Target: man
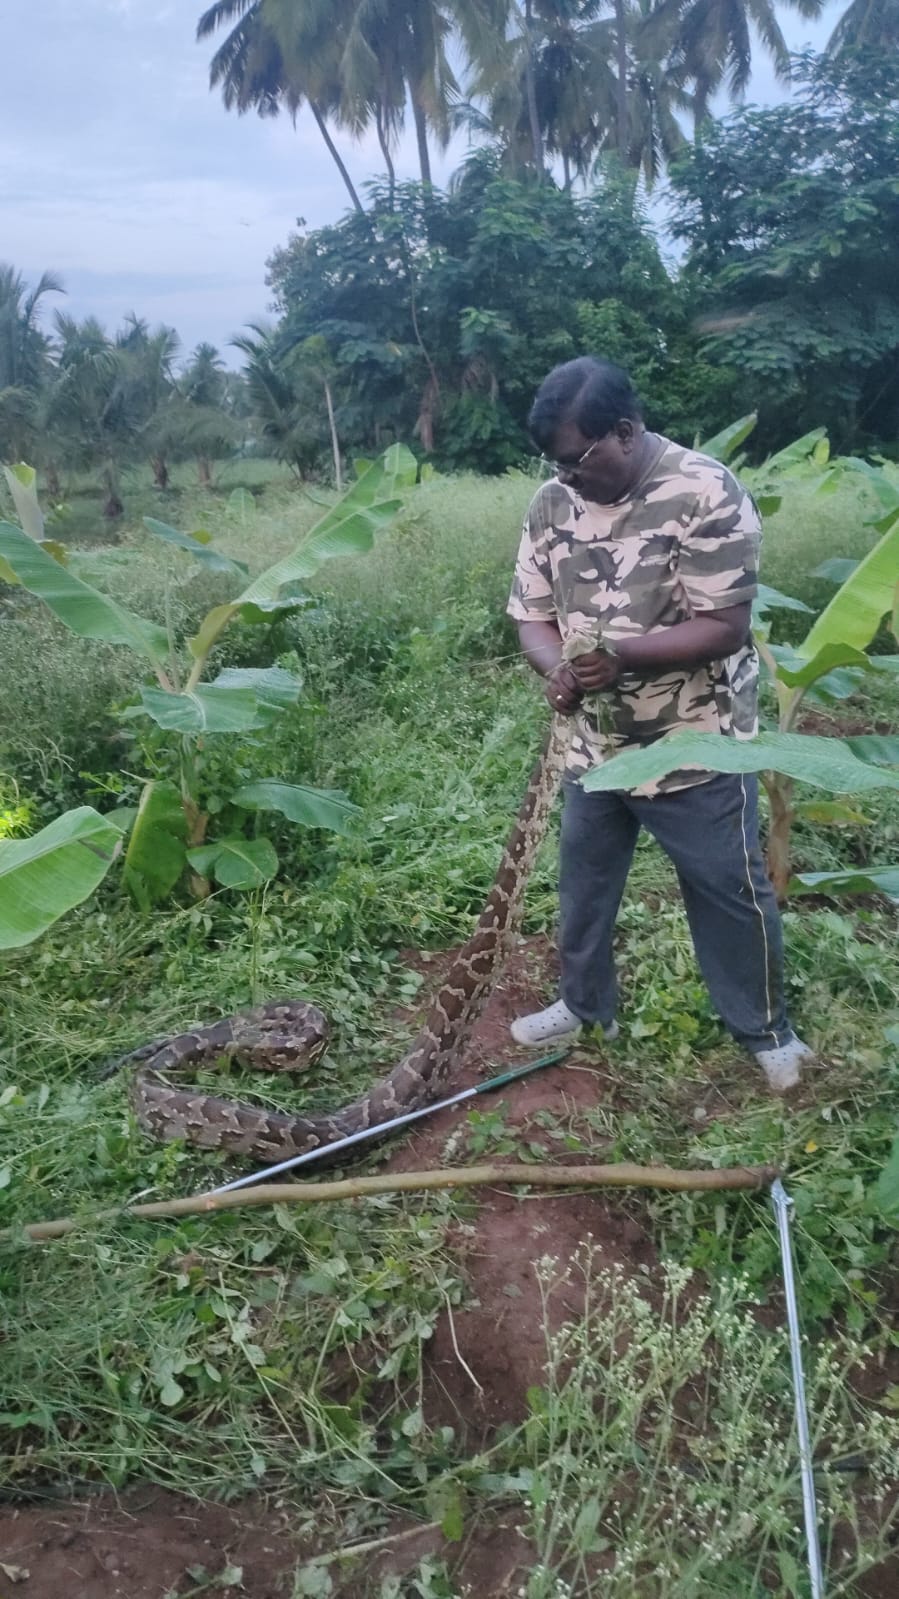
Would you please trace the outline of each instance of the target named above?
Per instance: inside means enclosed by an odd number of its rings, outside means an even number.
[[[653,833],[677,869],[696,954],[714,1003],[730,1033],[754,1056],[775,1092],[793,1087],[812,1052],[792,1031],[784,1008],[781,923],[758,843],[757,779],[684,768],[643,789],[588,793],[578,781],[586,770],[610,756],[682,728],[748,738],[757,728],[758,660],[750,637],[751,603],[756,594],[760,523],[754,500],[720,463],[646,430],[628,374],[606,361],[586,356],[552,370],[538,392],[529,419],[532,435],[557,472],[535,495],[526,518],[509,606],[526,659],[543,680],[549,705],[574,723],[565,778],[560,860],[560,998],[546,1009],[514,1021],[511,1034],[520,1044],[541,1045],[594,1023],[614,1038],[617,988],[612,949],[615,920],[641,825]]]

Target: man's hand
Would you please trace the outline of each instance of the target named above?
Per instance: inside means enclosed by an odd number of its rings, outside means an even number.
[[[568,664],[561,664],[545,679],[544,690],[546,699],[555,713],[563,715],[571,715],[581,703],[582,691],[573,671],[572,666]]]
[[[577,684],[582,692],[591,693],[602,692],[612,688],[619,678],[620,663],[617,657],[601,649],[577,657],[570,664],[570,668]]]

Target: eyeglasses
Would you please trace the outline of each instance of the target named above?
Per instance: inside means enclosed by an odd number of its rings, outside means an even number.
[[[553,459],[542,456],[544,464],[554,470],[571,472],[579,469],[589,457],[602,440],[596,438],[588,447],[581,456],[573,460],[566,460],[558,458]]]

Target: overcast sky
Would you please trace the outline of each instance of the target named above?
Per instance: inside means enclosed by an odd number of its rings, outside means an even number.
[[[336,219],[346,207],[346,193],[311,118],[267,120],[225,112],[218,94],[208,89],[208,60],[216,45],[193,38],[202,0],[53,0],[4,0],[0,60],[0,261],[10,262],[32,280],[46,267],[61,273],[68,292],[64,307],[79,317],[92,312],[112,329],[128,311],[176,326],[188,351],[202,338],[221,346],[245,323],[266,316],[265,261],[303,216],[311,227]],[[829,0],[822,22],[810,23],[784,10],[781,22],[791,47],[823,44],[846,0]],[[381,166],[375,139],[343,150],[357,185]],[[761,57],[750,97],[760,103],[783,97]],[[435,181],[443,182],[465,152],[461,143],[436,162]],[[400,176],[416,177],[413,142],[407,138],[397,158]]]

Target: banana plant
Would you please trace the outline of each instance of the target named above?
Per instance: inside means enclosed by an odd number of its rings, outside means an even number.
[[[75,636],[129,648],[143,658],[153,679],[140,689],[138,703],[124,711],[126,717],[147,719],[175,740],[179,781],[147,781],[134,811],[121,810],[116,818],[128,834],[123,876],[132,895],[144,908],[165,898],[187,871],[195,894],[208,892],[212,880],[227,888],[253,888],[275,876],[279,862],[272,841],[264,836],[246,837],[238,818],[275,811],[296,824],[346,833],[359,813],[344,794],[263,777],[220,797],[226,815],[236,819],[221,837],[208,838],[210,815],[203,802],[198,758],[207,740],[265,729],[299,700],[303,685],[298,675],[282,668],[225,668],[209,676],[210,658],[226,629],[237,623],[260,624],[310,603],[299,589],[327,560],[369,550],[402,509],[404,493],[416,482],[417,462],[406,448],[395,444],[379,459],[366,465],[340,499],[329,507],[291,553],[246,584],[236,598],[212,609],[180,649],[158,625],[137,615],[86,582],[20,526],[0,521],[0,559],[15,581],[41,600]],[[145,521],[148,531],[211,569],[246,579],[247,569],[215,549],[207,532],[186,535],[152,518]]]
[[[57,541],[46,537],[44,519],[38,500],[35,469],[24,463],[0,467],[22,527],[25,533],[43,549],[58,560],[65,560],[64,547]],[[0,580],[15,586],[18,580],[13,570],[0,557]]]
[[[85,805],[64,814],[37,833],[24,839],[0,839],[0,950],[23,948],[44,933],[55,921],[93,894],[122,849],[122,834],[117,825]]]
[[[768,872],[780,899],[790,892],[880,892],[899,898],[899,866],[891,864],[861,871],[793,874],[791,857],[792,829],[797,817],[836,825],[865,824],[865,816],[841,799],[795,801],[795,783],[802,782],[841,796],[899,787],[899,737],[872,735],[840,739],[797,732],[798,718],[808,697],[829,703],[855,692],[866,673],[896,672],[899,656],[868,655],[867,650],[885,617],[891,617],[894,630],[899,609],[899,489],[885,470],[857,461],[830,461],[824,436],[816,432],[766,462],[768,470],[800,468],[804,475],[819,477],[818,492],[830,493],[846,474],[863,472],[880,503],[880,513],[868,523],[880,538],[862,561],[826,563],[815,575],[842,579],[836,594],[797,647],[776,646],[770,642],[770,611],[780,608],[809,612],[805,604],[761,584],[754,614],[754,638],[778,706],[777,727],[746,740],[689,732],[673,733],[642,749],[627,751],[590,770],[582,784],[591,791],[637,787],[690,764],[715,772],[758,773],[769,799]]]

